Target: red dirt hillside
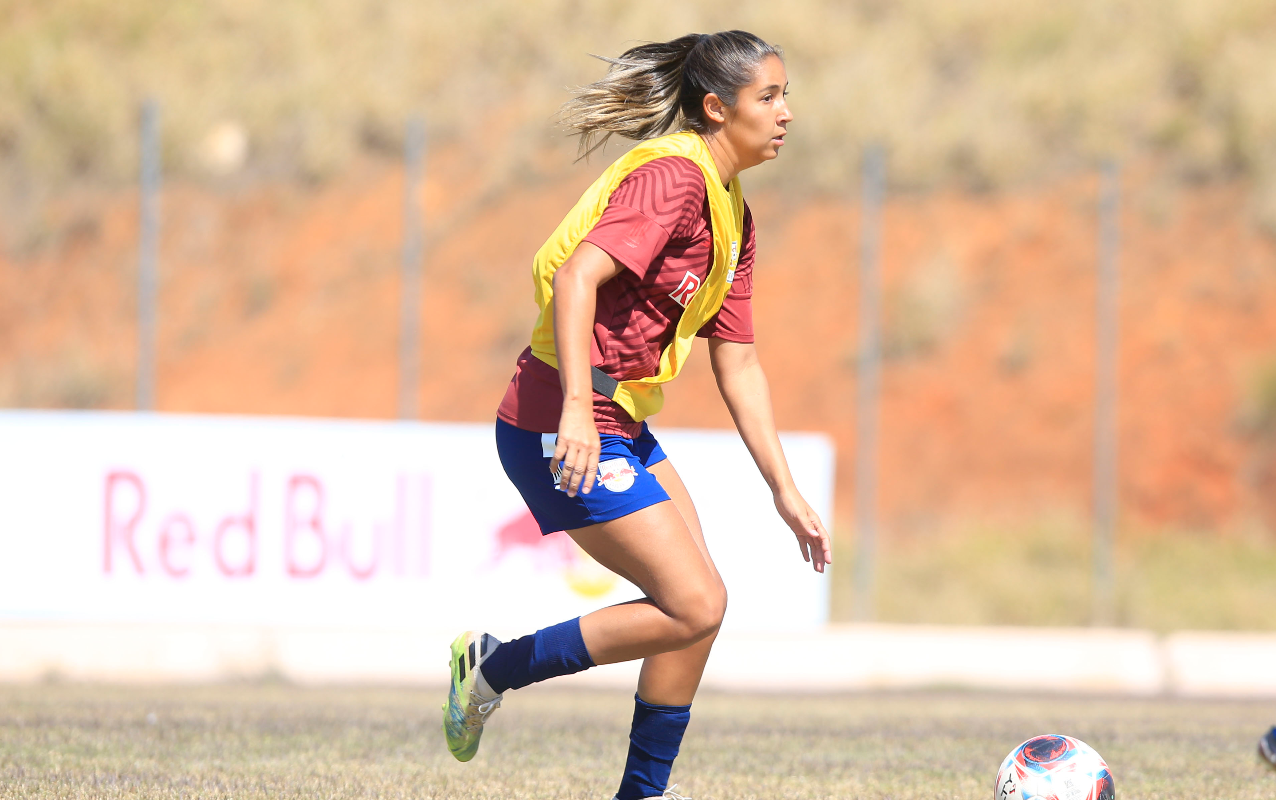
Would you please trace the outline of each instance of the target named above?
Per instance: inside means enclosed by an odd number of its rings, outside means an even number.
[[[1096,182],[1084,176],[1000,194],[941,193],[891,197],[885,212],[885,314],[881,502],[888,525],[905,534],[962,519],[1084,512],[1089,498],[1095,334]],[[402,174],[391,164],[369,160],[339,179],[309,190],[293,186],[167,187],[164,194],[158,405],[164,411],[388,418],[394,416]],[[1251,224],[1245,187],[1232,185],[1180,191],[1149,176],[1127,176],[1122,208],[1120,449],[1122,512],[1135,525],[1218,528],[1262,519],[1276,527],[1273,445],[1252,419],[1266,412],[1251,385],[1276,354],[1276,246]],[[561,178],[515,187],[493,186],[462,154],[443,151],[432,160],[425,196],[427,235],[422,418],[490,421],[534,318],[529,258],[600,166],[578,165]],[[87,192],[64,198],[44,213],[41,231],[8,230],[0,265],[0,405],[129,407],[133,393],[136,195]],[[838,517],[849,519],[853,466],[858,214],[851,203],[772,192],[750,195],[760,232],[755,311],[761,357],[769,373],[781,428],[830,432],[839,446]],[[657,425],[729,427],[702,350],[675,385]]]

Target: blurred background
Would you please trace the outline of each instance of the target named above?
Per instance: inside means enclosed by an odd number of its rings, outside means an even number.
[[[781,430],[826,432],[837,445],[833,619],[915,623],[1082,625],[1099,622],[1151,629],[1276,630],[1276,220],[1276,6],[1265,0],[1086,0],[1066,5],[989,0],[791,0],[787,2],[400,2],[0,0],[0,406],[389,419],[490,422],[534,321],[530,257],[619,146],[581,162],[554,114],[571,89],[603,74],[601,61],[639,42],[729,28],[747,29],[785,47],[795,121],[782,157],[743,176],[759,229],[755,324]],[[730,428],[702,351],[671,390],[658,427]],[[404,308],[421,313],[411,341],[401,342]],[[155,304],[146,302],[146,265],[155,265]]]

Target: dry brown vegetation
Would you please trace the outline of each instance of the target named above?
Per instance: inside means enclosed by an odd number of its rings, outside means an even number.
[[[1085,626],[1093,622],[1093,568],[1090,530],[1084,520],[1060,518],[1017,521],[1006,525],[967,525],[919,540],[891,540],[879,555],[877,614],[882,621],[937,624]],[[1261,532],[1206,535],[1173,530],[1135,531],[1123,529],[1116,551],[1116,594],[1113,623],[1167,633],[1179,630],[1276,630],[1270,609],[1276,601],[1276,543]],[[832,612],[836,618],[851,619],[853,604],[849,582],[835,582]],[[848,542],[838,567],[849,571],[853,552]]]
[[[229,121],[246,129],[251,165],[258,173],[322,177],[344,167],[359,150],[396,150],[405,118],[423,113],[436,137],[467,137],[492,124],[518,134],[496,158],[511,178],[536,170],[535,149],[561,139],[548,124],[567,87],[591,80],[602,67],[586,53],[615,54],[634,42],[733,27],[753,30],[786,47],[804,153],[771,179],[832,188],[851,180],[862,144],[881,140],[892,152],[892,179],[903,186],[955,181],[977,186],[1000,185],[1107,157],[1155,156],[1187,179],[1252,174],[1265,186],[1269,215],[1276,214],[1276,5],[1264,0],[1084,0],[1074,3],[1025,3],[1012,0],[794,0],[780,5],[720,1],[583,4],[574,0],[477,3],[282,0],[265,4],[239,0],[157,3],[98,0],[3,0],[0,11],[0,161],[9,180],[25,187],[82,176],[129,180],[135,165],[135,114],[142,97],[153,96],[163,104],[166,164],[177,173],[196,173],[218,123]]]

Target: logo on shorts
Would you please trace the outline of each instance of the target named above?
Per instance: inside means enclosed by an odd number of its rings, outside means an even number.
[[[671,298],[681,306],[685,308],[700,287],[701,283],[701,279],[690,271],[687,271],[677,289],[669,295]]]
[[[624,458],[615,458],[599,464],[597,478],[599,482],[612,492],[623,492],[632,486],[637,476],[637,470]]]
[[[556,445],[557,433],[541,433],[542,458],[552,459],[556,449]],[[553,484],[556,489],[561,488],[561,476],[562,472],[561,468],[555,469],[551,468],[551,473],[553,477]]]

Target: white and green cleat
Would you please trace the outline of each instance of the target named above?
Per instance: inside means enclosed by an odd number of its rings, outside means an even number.
[[[467,631],[456,638],[451,645],[451,684],[447,701],[443,707],[443,729],[449,750],[460,762],[468,762],[477,752],[484,724],[492,712],[501,705],[502,694],[487,695],[482,692],[490,688],[481,676],[480,666],[501,642],[494,637],[481,631]]]

